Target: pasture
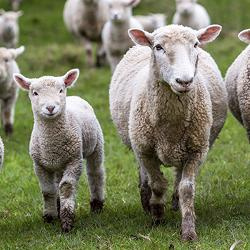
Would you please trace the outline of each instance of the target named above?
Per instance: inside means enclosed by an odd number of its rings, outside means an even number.
[[[79,68],[81,73],[76,86],[68,91],[68,95],[79,95],[90,103],[94,108],[103,130],[105,139],[106,199],[104,210],[101,214],[90,214],[89,196],[85,173],[81,178],[78,189],[75,227],[71,233],[62,235],[59,223],[51,224],[44,224],[42,218],[42,197],[28,152],[29,140],[33,124],[33,118],[30,102],[26,92],[20,91],[15,117],[14,134],[10,137],[6,137],[1,128],[0,133],[5,144],[5,159],[4,166],[0,174],[0,249],[202,249],[228,249],[237,240],[243,241],[235,249],[250,249],[250,151],[245,131],[230,113],[222,132],[217,140],[200,172],[197,182],[195,205],[199,240],[194,243],[184,243],[180,241],[179,231],[181,220],[180,213],[171,211],[171,201],[173,177],[172,169],[162,169],[169,180],[165,218],[164,223],[156,227],[151,225],[151,217],[143,213],[139,198],[137,164],[132,153],[123,145],[114,128],[109,112],[108,93],[111,74],[108,66],[98,69],[89,69],[85,63],[83,49],[66,30],[62,18],[64,0],[24,0],[21,7],[25,14],[20,19],[20,45],[26,45],[26,51],[17,59],[22,73],[28,77],[36,77],[44,75],[62,75],[72,68]],[[200,0],[206,6],[214,23],[221,24],[224,29],[219,38],[206,48],[214,57],[224,75],[227,69],[234,59],[246,45],[237,39],[238,32],[250,27],[250,0],[219,0]],[[134,10],[136,14],[167,11],[169,24],[175,7],[173,0],[142,0],[140,5]],[[0,0],[0,8],[8,9],[7,0]]]

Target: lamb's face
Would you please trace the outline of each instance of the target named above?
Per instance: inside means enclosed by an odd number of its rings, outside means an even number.
[[[187,16],[187,17],[191,15],[192,15],[192,14],[194,10],[194,6],[196,2],[196,0],[176,0],[176,8],[178,13],[183,16]]]

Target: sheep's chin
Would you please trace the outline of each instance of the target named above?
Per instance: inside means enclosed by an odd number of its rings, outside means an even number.
[[[182,90],[178,89],[178,90],[173,86],[172,85],[170,86],[172,91],[177,95],[182,95],[186,94],[190,92],[192,88],[188,89],[184,89]]]
[[[51,114],[47,113],[43,113],[39,114],[41,115],[43,119],[52,120],[58,117],[59,116],[59,112],[58,112]]]

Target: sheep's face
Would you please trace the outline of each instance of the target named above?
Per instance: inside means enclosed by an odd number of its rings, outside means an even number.
[[[7,82],[10,78],[11,80],[11,76],[13,68],[12,66],[14,61],[16,57],[22,53],[23,53],[24,49],[23,45],[22,47],[18,48],[19,49],[14,49],[0,48],[0,83]]]
[[[194,9],[196,1],[197,0],[176,0],[176,7],[177,11],[180,15],[188,17],[188,16],[192,15],[193,11],[194,13]]]
[[[179,94],[186,93],[193,89],[195,85],[195,78],[199,64],[199,50],[198,46],[201,44],[205,44],[214,40],[219,34],[221,30],[221,26],[217,25],[212,25],[198,31],[193,30],[190,28],[179,25],[171,25],[160,28],[151,34],[141,30],[135,29],[129,30],[129,34],[133,41],[141,45],[148,46],[152,49],[152,68],[156,78],[164,84],[168,84],[174,93]]]
[[[79,73],[79,69],[75,69],[68,72],[62,77],[56,77],[46,76],[36,79],[29,79],[19,74],[14,74],[14,78],[17,83],[23,88],[29,91],[29,96],[32,104],[32,108],[34,115],[43,119],[54,119],[64,113],[66,104],[66,88],[73,85],[73,83],[77,80]]]
[[[4,40],[8,40],[14,38],[18,30],[18,19],[22,14],[22,12],[21,11],[15,12],[11,11],[7,12],[2,12],[4,11],[0,12],[0,21],[3,31],[3,36]]]
[[[132,7],[136,6],[140,1],[138,0],[109,0],[109,7],[110,17],[111,21],[117,23],[121,23],[129,19],[132,14]]]

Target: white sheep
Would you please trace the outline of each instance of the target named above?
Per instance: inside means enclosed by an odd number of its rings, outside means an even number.
[[[15,12],[13,11],[9,11],[5,12],[4,10],[0,10],[0,44],[5,47],[10,48],[16,48],[19,40],[19,26],[18,21],[19,17],[23,15],[22,11]]]
[[[43,217],[46,222],[50,222],[60,214],[61,227],[63,232],[69,232],[73,226],[76,190],[78,182],[82,172],[84,157],[87,161],[87,173],[91,197],[91,211],[96,212],[101,211],[104,201],[104,143],[102,131],[93,109],[88,103],[79,97],[74,96],[66,97],[66,89],[74,84],[78,77],[79,73],[79,69],[74,69],[67,72],[64,76],[60,77],[45,76],[40,78],[33,79],[29,79],[19,74],[14,74],[15,81],[24,89],[29,91],[29,97],[31,101],[34,118],[34,125],[31,137],[30,146],[30,154],[33,160],[35,171],[40,183],[44,201],[44,210]]]
[[[226,74],[225,80],[228,93],[229,107],[232,113],[239,122],[244,126],[247,131],[247,135],[250,143],[250,96],[249,92],[250,88],[250,45],[248,45],[244,51],[240,54],[229,68]],[[239,39],[245,43],[250,44],[250,28],[239,33]]]
[[[6,134],[9,135],[13,132],[14,117],[15,109],[15,105],[17,100],[18,94],[19,89],[12,77],[13,73],[19,73],[19,68],[15,60],[18,56],[24,52],[24,45],[16,49],[9,49],[0,47],[0,91],[1,109],[2,123]]]
[[[148,32],[152,32],[158,28],[162,27],[166,25],[166,20],[167,18],[165,14],[152,14],[144,16],[142,15],[138,15],[134,16],[135,19],[140,22],[144,30]]]
[[[101,42],[101,32],[103,27],[105,23],[108,19],[108,5],[107,0],[67,0],[64,7],[64,21],[67,28],[83,45],[85,47],[87,64],[90,66],[94,66],[93,51],[91,42],[98,42],[96,66],[100,66],[102,64],[105,57],[104,51]]]
[[[142,26],[132,15],[132,8],[139,4],[140,0],[109,0],[110,15],[110,19],[104,26],[102,33],[102,39],[105,52],[112,71],[113,72],[116,66],[122,58],[129,48],[133,46],[133,42],[131,40],[128,35],[128,29],[133,28],[142,28]]]
[[[197,0],[176,0],[176,12],[173,18],[173,24],[178,24],[190,27],[196,30],[206,27],[210,24],[210,18],[205,8],[199,4],[198,5]]]
[[[12,9],[12,10],[17,11],[19,8],[22,1],[23,0],[10,0],[11,5]]]
[[[195,240],[197,237],[195,229],[194,197],[195,193],[195,179],[199,168],[206,158],[207,153],[223,126],[227,112],[227,92],[221,74],[216,64],[210,55],[198,46],[212,41],[218,36],[222,27],[218,25],[212,25],[198,31],[179,25],[170,25],[158,29],[153,33],[149,33],[142,30],[134,29],[129,30],[129,34],[133,41],[138,45],[130,49],[118,65],[113,75],[110,87],[110,109],[113,121],[124,143],[133,150],[140,168],[140,186],[141,200],[144,210],[150,212],[157,223],[164,217],[165,197],[167,186],[167,181],[160,170],[160,165],[173,166],[176,170],[176,178],[173,197],[173,207],[176,211],[180,205],[182,217],[182,240]]]
[[[4,158],[4,145],[2,140],[0,136],[0,170],[3,164]]]

